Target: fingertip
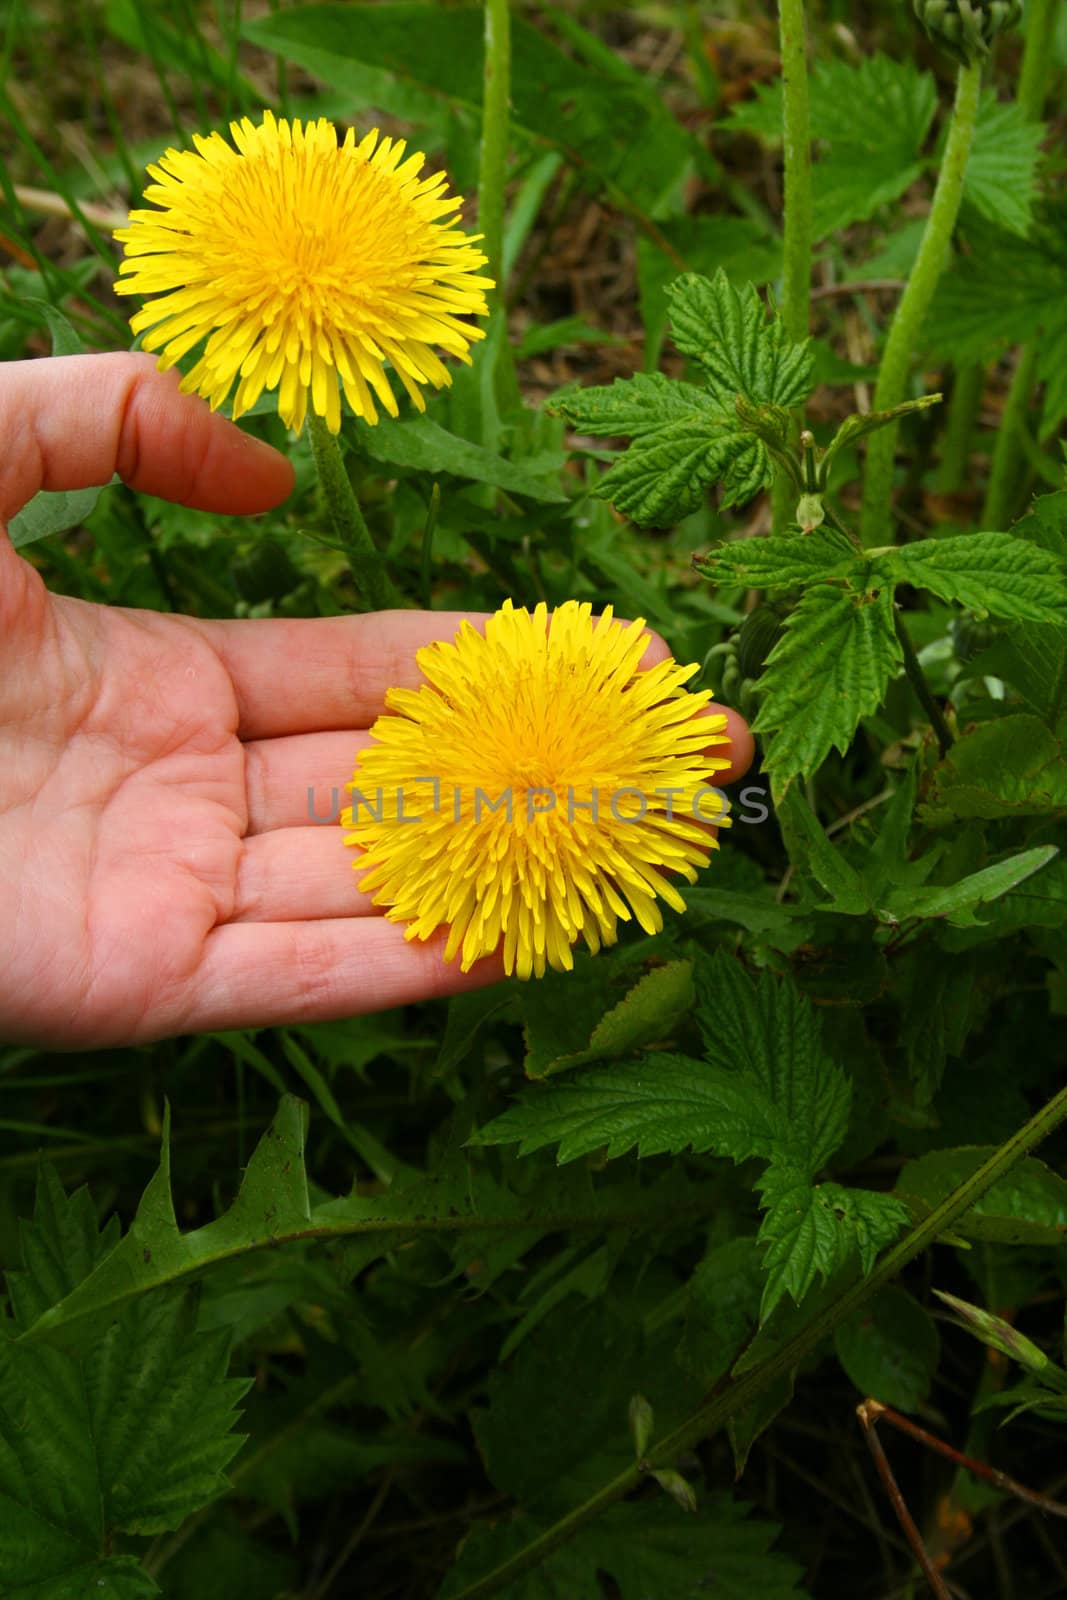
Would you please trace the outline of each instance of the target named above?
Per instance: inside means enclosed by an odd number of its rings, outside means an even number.
[[[726,719],[726,734],[730,742],[729,747],[730,767],[722,774],[722,781],[726,784],[732,784],[745,775],[753,762],[755,751],[755,741],[749,726],[741,714],[733,708],[713,703],[707,709],[709,714],[723,715]]]

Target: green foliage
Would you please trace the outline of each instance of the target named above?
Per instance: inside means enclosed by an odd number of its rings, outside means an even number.
[[[772,463],[765,444],[737,412],[739,398],[756,407],[796,407],[811,390],[812,356],[808,346],[789,343],[779,318],[769,319],[754,286],[735,290],[721,268],[712,281],[691,273],[669,285],[668,298],[673,342],[700,367],[704,389],[649,374],[557,397],[556,407],[578,432],[595,436],[628,437],[634,442],[600,479],[595,492],[642,525],[666,525],[694,511],[715,483],[722,483],[723,505],[744,504],[772,480]]]
[[[115,252],[97,212],[136,204],[144,163],[259,108],[398,133],[448,175],[472,228],[504,210],[500,312],[426,413],[342,424],[347,471],[404,604],[473,614],[576,597],[652,623],[703,688],[755,726],[757,762],[731,793],[733,825],[667,925],[534,983],[509,982],[391,1013],[163,1041],[125,1054],[0,1047],[0,1593],[16,1600],[270,1600],[361,1592],[410,1600],[651,1600],[904,1592],[915,1572],[854,1428],[855,1402],[871,1394],[1037,1489],[1055,1494],[1067,1408],[1062,1284],[1067,1205],[1063,1129],[1026,1155],[1062,1110],[1062,1030],[1067,1008],[1067,489],[1057,435],[1067,414],[1067,214],[1055,129],[1067,35],[1028,7],[1026,54],[1006,42],[991,61],[945,272],[913,345],[903,403],[877,410],[880,351],[918,252],[949,131],[951,80],[900,7],[806,10],[813,164],[811,340],[791,342],[777,308],[796,271],[797,196],[782,179],[783,89],[772,64],[782,7],[758,5],[726,29],[704,8],[513,7],[506,192],[479,196],[487,7],[428,3],[262,7],[110,0],[103,6],[6,7],[4,113],[0,358],[125,348],[129,326],[109,291]],[[113,489],[37,495],[9,531],[49,586],[76,600],[217,619],[340,617],[363,604],[319,501],[307,439],[287,438],[266,395],[241,426],[291,454],[297,483],[287,504],[249,522]],[[851,531],[871,440],[898,430],[884,547],[863,550]],[[1051,1593],[1062,1574],[1023,1518],[999,1524],[1003,1586]],[[350,732],[291,749],[300,796],[351,776]],[[935,1526],[937,1484],[908,1446],[893,1463],[916,1524]],[[974,1591],[984,1501],[967,1498],[977,1537],[953,1553],[945,1582]],[[994,454],[1008,450],[1003,517],[980,513]],[[864,1480],[873,1497],[861,1520],[840,1515]]]
[[[602,1150],[610,1160],[636,1147],[642,1156],[692,1149],[742,1161],[757,1157],[769,1165],[758,1186],[766,1213],[760,1233],[767,1275],[761,1314],[766,1318],[785,1292],[801,1301],[817,1276],[830,1277],[857,1251],[865,1271],[871,1270],[877,1251],[896,1236],[905,1214],[889,1197],[813,1181],[842,1141],[848,1122],[849,1092],[846,1078],[822,1050],[812,1008],[791,986],[777,984],[767,975],[754,987],[737,963],[721,957],[714,964],[707,993],[715,996],[699,1012],[706,1059],[651,1054],[629,1067],[600,1068],[526,1095],[518,1105],[478,1132],[478,1144],[518,1143],[523,1155],[556,1144],[561,1163]]]

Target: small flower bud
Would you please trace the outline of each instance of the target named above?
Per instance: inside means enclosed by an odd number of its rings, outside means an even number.
[[[965,65],[971,65],[987,54],[995,36],[1016,24],[1023,13],[1021,0],[913,0],[913,10],[928,36],[954,59]]]

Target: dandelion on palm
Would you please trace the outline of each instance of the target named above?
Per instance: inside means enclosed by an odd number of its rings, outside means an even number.
[[[459,954],[463,970],[500,948],[506,971],[524,978],[573,967],[572,946],[581,938],[593,952],[617,941],[619,923],[634,919],[650,934],[663,927],[658,900],[684,911],[676,880],[694,881],[717,842],[697,816],[726,821],[713,779],[730,761],[708,749],[728,744],[724,715],[700,715],[712,697],[683,688],[699,667],[666,660],[645,671],[638,670],[649,640],[642,619],[627,625],[613,618],[610,606],[595,620],[590,605],[569,600],[550,616],[542,604],[531,614],[508,603],[486,623],[484,635],[465,621],[453,643],[439,643],[417,652],[425,683],[419,690],[393,689],[356,766],[352,806],[342,813],[346,842],[359,847],[360,886],[415,940],[447,927],[446,961]],[[490,807],[508,792],[513,804]]]
[[[426,409],[421,386],[443,387],[452,380],[436,349],[469,363],[469,346],[485,332],[462,318],[489,314],[484,294],[493,281],[477,275],[487,258],[457,225],[460,200],[448,194],[445,174],[419,178],[425,158],[373,130],[358,143],[351,128],[340,145],[331,122],[290,123],[267,112],[258,127],[246,118],[229,126],[236,149],[217,133],[194,137],[195,151],[171,149],[147,171],[154,180],[144,198],[160,209],[131,211],[130,225],[114,235],[126,246],[117,293],[156,296],[130,319],[147,350],[161,350],[160,367],[170,367],[206,339],[205,347],[180,387],[203,395],[215,410],[235,388],[233,416],[247,412],[265,391],[278,391],[278,410],[286,425],[299,432],[309,406],[337,433],[342,389],[354,413],[375,424],[379,406],[395,417],[399,409],[384,366],[391,365],[417,409]]]

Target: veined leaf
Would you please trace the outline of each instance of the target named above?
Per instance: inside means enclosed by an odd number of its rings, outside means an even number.
[[[698,362],[705,376],[708,391],[727,416],[733,413],[738,394],[755,406],[774,406],[788,410],[801,404],[811,392],[814,357],[809,342],[791,343],[779,318],[769,318],[754,285],[734,288],[721,268],[712,280],[690,272],[675,279],[667,288],[672,341],[678,349]]]
[[[952,1228],[962,1236],[997,1244],[1063,1244],[1067,1237],[1067,1182],[1035,1157],[1026,1157],[1015,1165],[1009,1174],[994,1184]],[[995,1147],[966,1146],[933,1152],[906,1164],[898,1177],[896,1192],[919,1217],[925,1216],[994,1154]]]
[[[735,541],[717,546],[703,556],[694,558],[694,565],[714,583],[773,590],[800,586],[851,574],[856,567],[859,553],[847,536],[824,524],[808,535],[788,537],[762,537]]]
[[[844,1267],[854,1253],[858,1254],[864,1274],[870,1273],[880,1250],[893,1241],[908,1221],[908,1212],[901,1202],[890,1195],[827,1183],[814,1186],[774,1164],[757,1183],[767,1209],[758,1239],[764,1247],[767,1282],[761,1304],[761,1322],[765,1322],[786,1294],[799,1304],[818,1276],[825,1282]]]
[[[997,227],[1025,236],[1031,228],[1033,207],[1037,192],[1037,167],[1046,130],[1043,123],[1030,121],[1017,103],[997,103],[995,91],[987,91],[983,96],[964,179],[964,198]]]
[[[832,748],[845,752],[862,717],[874,712],[883,701],[888,680],[902,665],[902,652],[894,627],[892,585],[857,593],[819,582],[811,585],[787,621],[785,632],[769,656],[760,684],[766,694],[753,730],[776,735],[765,756],[765,768],[779,778],[814,772]]]
[[[960,818],[985,818],[1037,815],[1062,816],[1067,810],[1067,765],[1060,742],[1038,717],[1022,713],[989,721],[959,738],[937,769],[920,811],[923,822],[940,827]]]
[[[805,1600],[799,1565],[770,1549],[777,1532],[774,1525],[749,1516],[750,1507],[717,1493],[700,1501],[695,1515],[684,1513],[668,1499],[614,1507],[509,1588],[509,1600],[594,1600],[603,1593],[597,1573],[609,1572],[622,1600],[694,1600],[705,1593],[724,1600]],[[441,1591],[440,1600],[449,1600],[539,1535],[544,1524],[524,1517],[476,1532],[463,1547],[460,1558]]]
[[[1036,622],[1067,623],[1067,589],[1062,562],[1045,549],[1006,533],[981,533],[928,540],[877,553],[876,571],[935,593],[940,598],[1006,618]]]
[[[852,414],[844,419],[819,462],[819,483],[825,487],[829,479],[830,469],[837,454],[862,438],[892,423],[902,416],[917,411],[921,411],[941,402],[943,397],[939,394],[929,394],[914,400],[906,401],[887,410]]]
[[[628,380],[617,379],[612,386],[579,390],[560,398],[555,405],[577,431],[598,436],[630,437],[634,441],[599,480],[595,492],[634,520],[647,525],[669,525],[697,509],[714,483],[723,481],[725,504],[749,499],[770,481],[771,466],[762,442],[740,430],[734,417],[724,415],[716,401],[702,389],[655,374],[640,374]]]
[[[812,73],[810,115],[812,136],[827,147],[812,166],[815,239],[872,216],[879,207],[894,202],[923,171],[920,155],[937,105],[937,91],[932,75],[913,66],[876,53],[855,65],[841,61],[818,62]],[[735,107],[726,127],[754,134],[770,144],[782,139],[782,93],[780,79],[772,85],[758,89],[756,98]]]
[[[911,917],[933,918],[944,917],[956,926],[971,927],[978,921],[975,912],[982,905],[998,899],[1038,872],[1059,854],[1057,846],[1048,845],[1026,850],[969,875],[952,885],[909,888],[887,896],[887,911],[900,922]]]

